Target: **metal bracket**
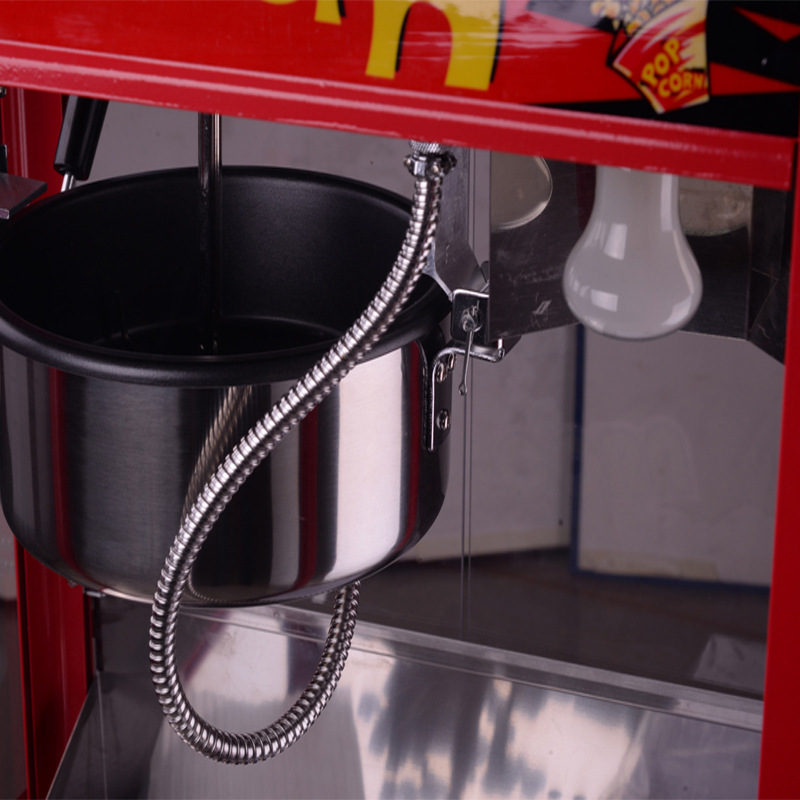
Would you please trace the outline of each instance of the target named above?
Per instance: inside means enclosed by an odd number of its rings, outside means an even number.
[[[7,145],[0,143],[0,220],[8,220],[12,216],[46,191],[47,184],[40,181],[8,174],[8,152]],[[0,99],[6,96],[7,88],[0,85]]]
[[[0,219],[7,220],[14,214],[46,191],[47,184],[40,181],[16,176],[0,172]]]
[[[432,361],[428,377],[427,444],[429,451],[438,448],[446,438],[451,426],[452,416],[450,384],[458,356],[464,357],[464,369],[460,386],[461,395],[465,395],[468,366],[472,357],[495,364],[505,357],[506,349],[502,339],[490,343],[487,338],[486,314],[488,310],[488,294],[463,290],[454,291],[451,321],[452,343],[438,352]]]

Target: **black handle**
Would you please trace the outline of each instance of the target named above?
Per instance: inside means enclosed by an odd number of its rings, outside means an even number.
[[[62,175],[71,174],[78,180],[87,180],[91,170],[108,104],[107,100],[70,96],[67,102],[53,168]]]

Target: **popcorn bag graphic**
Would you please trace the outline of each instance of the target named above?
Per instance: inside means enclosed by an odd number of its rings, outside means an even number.
[[[657,113],[663,113],[706,102],[710,99],[710,92],[706,51],[706,22],[707,0],[612,0],[593,3],[592,9],[596,15],[610,17],[617,32],[610,53],[609,64],[635,86],[650,103]]]

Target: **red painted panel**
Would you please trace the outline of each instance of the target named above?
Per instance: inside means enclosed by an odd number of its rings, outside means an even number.
[[[496,25],[487,24],[483,30],[473,24],[467,30],[482,38],[493,37],[474,58],[485,62],[487,83],[480,88],[464,86],[470,81],[453,78],[447,86],[443,80],[459,29],[454,14],[445,19],[445,3],[407,3],[411,10],[403,28],[401,17],[383,27],[375,18],[376,3],[361,0],[344,2],[345,13],[335,21],[316,21],[320,3],[310,0],[267,2],[263,0],[228,0],[222,3],[175,1],[142,3],[138,0],[87,3],[70,0],[39,0],[35,15],[27,1],[6,0],[0,20],[0,39],[175,63],[211,65],[223,68],[365,84],[383,88],[411,89],[523,103],[570,102],[637,97],[622,75],[603,68],[613,35],[590,27],[529,11],[525,0],[471,0],[475,18],[496,15]],[[374,56],[379,49],[393,52],[400,43],[395,74],[376,74]],[[599,69],[587,73],[585,65],[593,61]],[[492,62],[496,56],[497,69],[491,80]]]
[[[646,109],[648,95],[660,110],[679,108],[683,102],[704,104],[701,91],[681,98],[661,96],[677,80],[711,81],[711,93],[726,97],[749,91],[772,97],[777,90],[799,91],[791,73],[753,74],[751,61],[706,64],[706,22],[702,3],[670,2],[649,21],[604,17],[621,4],[541,3],[533,13],[525,0],[427,0],[233,0],[223,3],[172,0],[144,3],[134,0],[40,0],[33,15],[28,1],[6,0],[0,20],[0,82],[7,85],[393,136],[437,139],[451,144],[710,177],[785,189],[791,185],[795,138],[725,133],[674,123],[668,111],[656,122],[602,115],[598,101],[631,101]],[[575,113],[542,106],[592,103],[592,113]],[[744,26],[742,51],[760,26],[737,14]]]
[[[797,88],[778,80],[743,72],[734,65],[707,64],[705,4],[683,2],[661,4],[658,14],[625,19],[610,10],[624,4],[539,3],[533,12],[526,0],[427,0],[232,0],[222,3],[169,0],[145,3],[134,0],[39,0],[34,15],[26,0],[6,0],[0,20],[0,82],[9,85],[395,136],[434,139],[459,145],[720,178],[778,188],[790,186],[794,139],[758,136],[729,137],[670,122],[670,113],[660,115],[666,124],[545,109],[541,105],[631,101],[649,96],[661,111],[703,99],[698,95],[664,98],[660,92],[681,77],[708,81],[707,70],[723,95]]]
[[[662,2],[659,12],[623,17],[623,4],[539,2],[534,12],[527,0],[426,0],[230,0],[220,3],[174,0],[143,3],[138,0],[38,0],[34,14],[28,0],[5,0],[0,18],[0,39],[52,49],[158,61],[166,64],[203,65],[221,69],[358,84],[379,90],[396,89],[518,104],[567,104],[636,99],[655,89],[659,79],[672,77],[660,49],[663,42],[683,40],[681,53],[667,49],[675,67],[701,77],[707,66],[706,36],[731,36],[723,27],[707,30],[705,4],[698,2]],[[735,46],[746,50],[748,32],[766,30],[774,36],[776,48],[800,28],[800,17],[787,21],[748,12],[743,18],[753,22]],[[630,65],[631,47],[647,56]],[[629,66],[646,80],[630,82]],[[623,71],[614,67],[618,57],[627,62]]]

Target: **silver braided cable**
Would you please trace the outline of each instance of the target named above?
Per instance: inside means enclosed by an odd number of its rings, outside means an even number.
[[[175,638],[181,598],[197,555],[220,514],[243,483],[291,428],[301,422],[366,355],[400,312],[422,272],[433,244],[438,217],[442,181],[454,160],[439,147],[430,149],[412,141],[413,155],[405,162],[416,178],[410,222],[397,259],[378,293],[357,321],[303,377],[251,428],[215,470],[186,515],[165,562],[153,601],[150,628],[150,661],[152,678],[161,707],[171,726],[186,744],[213,760],[233,764],[251,764],[275,756],[293,744],[316,720],[335,689],[347,657],[355,626],[359,589],[357,582],[338,590],[329,632],[317,670],[302,695],[282,717],[267,728],[251,733],[231,733],[218,729],[199,716],[185,695],[176,666]]]

